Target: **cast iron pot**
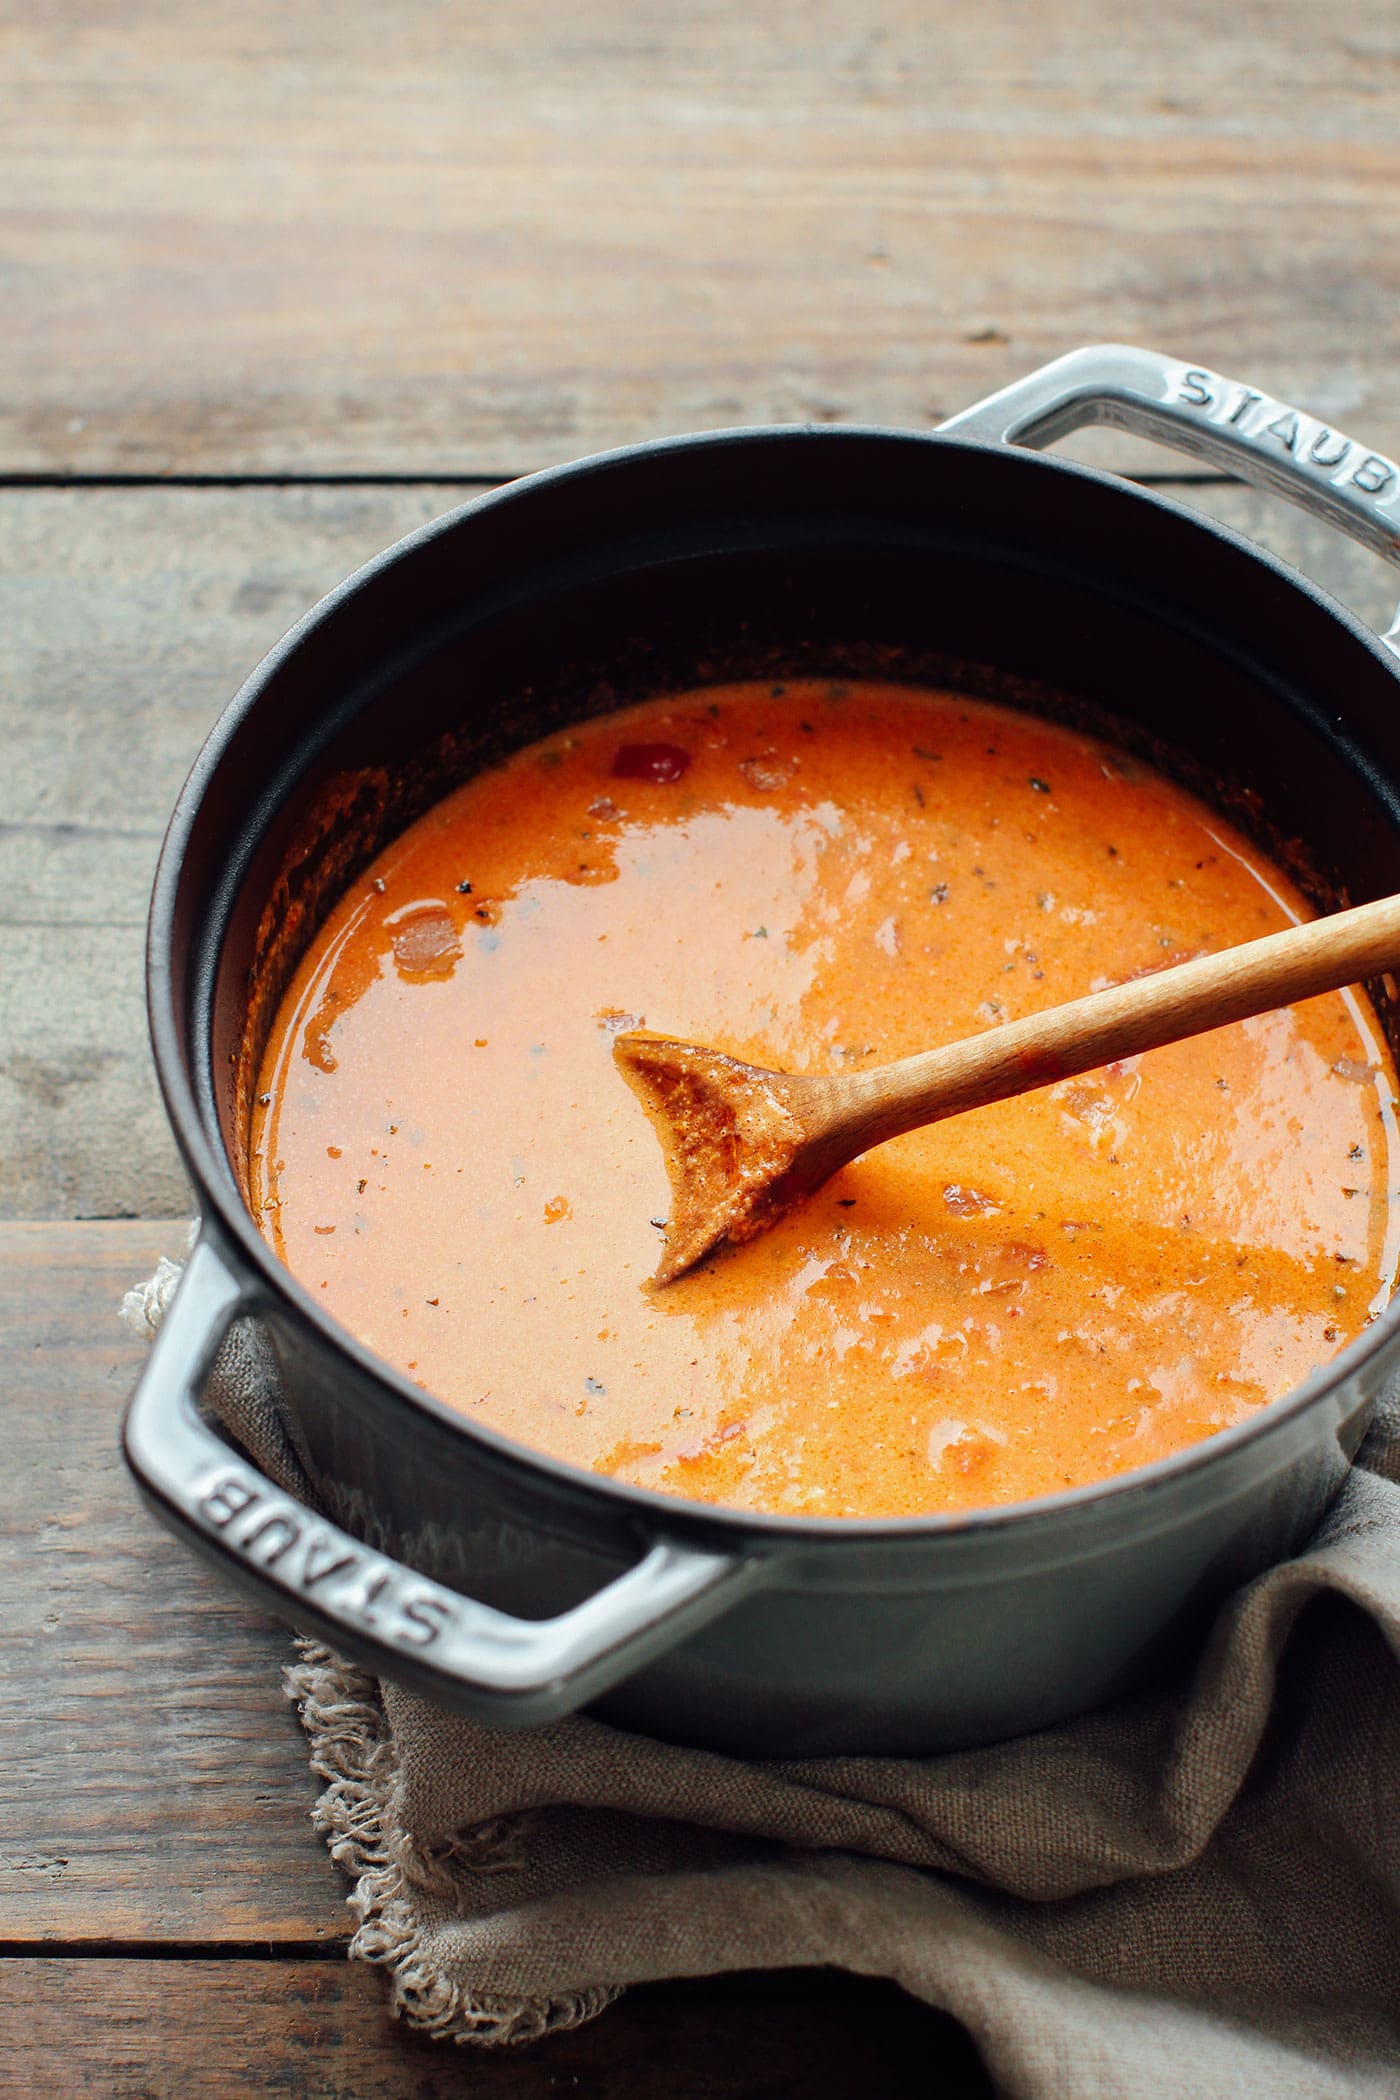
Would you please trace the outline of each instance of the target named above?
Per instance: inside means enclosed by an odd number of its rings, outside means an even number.
[[[1339,1488],[1376,1396],[1400,1365],[1395,1306],[1331,1364],[1243,1425],[1114,1481],[980,1513],[868,1522],[761,1516],[664,1497],[558,1463],[465,1420],[355,1342],[278,1263],[250,1220],[236,1170],[260,1036],[290,971],[334,895],[390,835],[472,768],[572,717],[705,679],[843,668],[946,680],[1015,699],[1056,691],[1189,758],[1241,808],[1265,807],[1277,839],[1305,841],[1321,897],[1360,901],[1400,888],[1400,668],[1394,647],[1258,548],[1141,488],[1027,449],[1088,421],[1116,422],[1264,482],[1394,559],[1400,469],[1258,390],[1138,350],[1100,347],[1061,360],[929,434],[822,427],[723,432],[625,449],[521,480],[440,519],[378,557],[311,612],[258,669],[214,729],[179,800],[160,861],[150,922],[149,1001],[158,1076],[203,1215],[201,1235],[126,1418],[127,1460],[156,1512],[271,1608],[377,1671],[492,1723],[539,1723],[585,1704],[624,1726],[755,1754],[927,1752],[1026,1731],[1092,1706],[1162,1663],[1228,1587],[1299,1544]],[[272,1484],[202,1411],[201,1390],[231,1327],[251,1319],[272,1351],[298,1492]]]

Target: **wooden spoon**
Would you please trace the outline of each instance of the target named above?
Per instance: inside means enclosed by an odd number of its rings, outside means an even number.
[[[967,1039],[879,1067],[837,1075],[793,1075],[755,1067],[720,1052],[646,1031],[617,1037],[613,1056],[651,1115],[666,1154],[673,1201],[656,1282],[672,1282],[725,1238],[737,1242],[755,1237],[859,1154],[918,1127],[1074,1076],[1112,1060],[1150,1050],[1400,967],[1400,896],[1392,896],[1138,978]]]

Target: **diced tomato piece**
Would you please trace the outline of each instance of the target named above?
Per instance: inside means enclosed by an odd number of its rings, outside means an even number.
[[[665,743],[624,744],[616,752],[611,769],[612,777],[620,779],[635,779],[657,784],[669,784],[679,780],[687,770],[691,761],[689,752],[682,747]]]

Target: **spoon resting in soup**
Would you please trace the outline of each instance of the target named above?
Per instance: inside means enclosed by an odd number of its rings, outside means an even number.
[[[907,1516],[1003,1503],[1116,1475],[1244,1419],[1340,1350],[1388,1300],[1400,1251],[1391,1203],[1396,1075],[1374,1014],[1359,992],[1331,993],[903,1136],[854,1162],[766,1233],[658,1290],[651,1285],[668,1219],[668,1177],[644,1109],[614,1076],[613,1041],[652,1022],[753,1064],[809,1073],[861,1071],[1312,916],[1292,881],[1211,807],[1102,739],[960,695],[871,683],[806,680],[707,688],[572,726],[459,787],[382,852],[331,911],[286,992],[263,1055],[248,1163],[248,1198],[263,1233],[307,1291],[377,1354],[466,1416],[559,1459],[664,1492],[771,1512],[836,1517]]]
[[[1392,895],[1130,979],[971,1037],[886,1064],[821,1075],[768,1071],[699,1045],[654,1033],[624,1034],[614,1043],[614,1061],[651,1116],[663,1149],[671,1188],[671,1215],[655,1281],[664,1284],[686,1272],[723,1241],[747,1242],[862,1154],[909,1131],[1366,979],[1400,966],[1400,895]]]

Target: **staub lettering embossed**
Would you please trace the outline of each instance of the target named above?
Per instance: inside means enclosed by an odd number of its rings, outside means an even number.
[[[254,1484],[252,1478],[227,1469],[205,1484],[195,1500],[198,1514],[249,1562],[264,1569],[277,1568],[281,1580],[308,1596],[333,1588],[337,1613],[351,1615],[368,1628],[383,1627],[396,1640],[419,1649],[431,1646],[451,1621],[452,1603],[442,1592],[419,1581],[401,1579],[403,1571],[331,1531],[301,1507]]]
[[[1318,469],[1332,487],[1354,489],[1375,500],[1376,509],[1400,495],[1400,468],[1384,456],[1367,451],[1342,433],[1275,399],[1203,368],[1180,368],[1173,373],[1173,400],[1178,407],[1200,412],[1204,420],[1231,429],[1246,446],[1265,456],[1276,450],[1287,454],[1302,467]]]

